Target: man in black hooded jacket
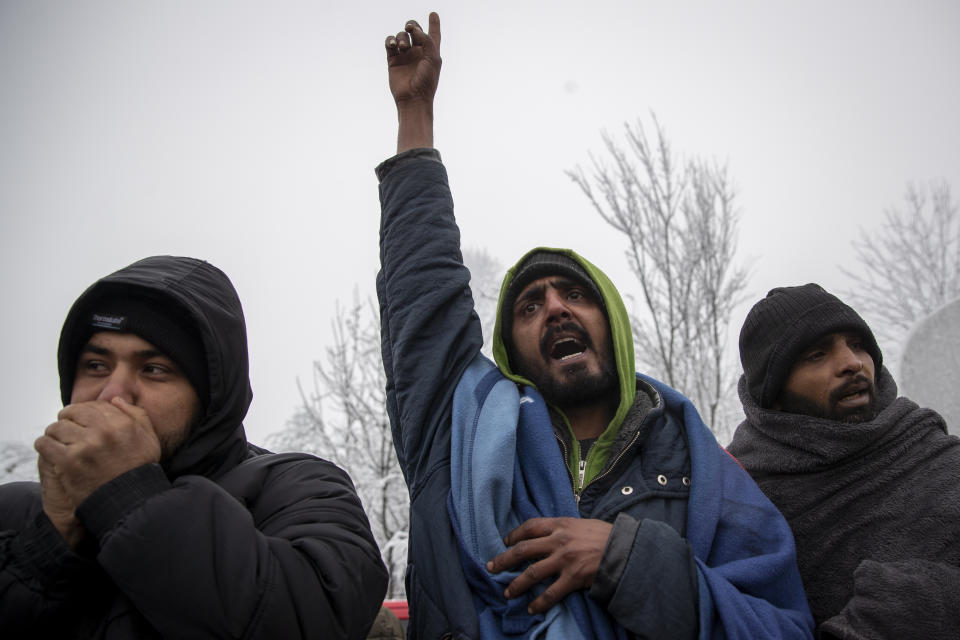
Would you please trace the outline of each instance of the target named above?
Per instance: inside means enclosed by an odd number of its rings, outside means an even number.
[[[144,259],[96,282],[73,304],[64,324],[57,353],[64,409],[36,442],[40,482],[0,485],[0,635],[4,638],[363,638],[378,611],[388,578],[366,517],[348,475],[333,464],[305,454],[273,454],[247,443],[242,422],[251,400],[245,327],[240,301],[229,279],[212,265],[196,259],[161,256]]]
[[[897,394],[896,384],[882,363],[882,354],[869,327],[853,309],[816,284],[774,289],[751,309],[740,333],[740,351],[744,372],[738,387],[746,416],[729,448],[787,519],[795,535],[800,571],[820,637],[854,639],[956,639],[960,633],[960,439],[949,435],[942,416]]]

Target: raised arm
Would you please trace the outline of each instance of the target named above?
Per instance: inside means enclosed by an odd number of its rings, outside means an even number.
[[[403,31],[387,37],[385,43],[388,67],[389,85],[397,107],[398,117],[398,130],[397,153],[416,148],[433,148],[433,103],[438,84],[442,61],[439,52],[441,34],[439,16],[435,11],[429,15],[428,33],[424,32],[416,21],[411,20],[406,23]]]

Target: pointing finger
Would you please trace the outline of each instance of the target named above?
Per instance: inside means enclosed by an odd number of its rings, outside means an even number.
[[[429,13],[428,33],[430,37],[434,42],[436,47],[439,49],[441,38],[441,32],[439,15],[435,12]]]

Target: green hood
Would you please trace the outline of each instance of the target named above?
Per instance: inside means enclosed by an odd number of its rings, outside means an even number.
[[[614,417],[588,454],[583,481],[583,487],[602,470],[609,456],[610,448],[629,409],[633,403],[636,392],[636,380],[633,341],[629,318],[620,295],[608,277],[598,268],[572,250],[542,247],[538,247],[526,253],[505,275],[500,292],[493,338],[493,353],[495,361],[502,373],[515,382],[533,386],[532,382],[512,371],[502,333],[501,311],[506,293],[520,266],[534,252],[549,252],[565,255],[583,267],[602,295],[609,323],[620,389],[620,402]],[[562,416],[570,432],[573,445],[568,462],[573,479],[578,477],[576,471],[581,463],[579,446],[565,415],[554,407]],[[582,487],[574,487],[578,493]]]

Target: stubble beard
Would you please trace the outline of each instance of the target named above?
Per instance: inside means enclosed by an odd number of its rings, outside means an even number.
[[[192,432],[198,427],[202,417],[203,410],[200,407],[185,427],[175,432],[162,435],[158,434],[158,438],[161,448],[161,463],[167,463],[183,448]]]

